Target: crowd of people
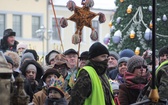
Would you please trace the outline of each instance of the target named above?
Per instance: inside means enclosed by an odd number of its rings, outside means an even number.
[[[135,55],[134,51],[130,49],[124,49],[118,53],[113,51],[109,51],[104,45],[99,42],[96,42],[91,45],[88,51],[83,51],[78,57],[78,52],[74,49],[70,48],[62,53],[53,49],[49,53],[45,55],[45,64],[38,63],[39,57],[36,51],[32,49],[28,49],[27,45],[24,43],[20,43],[15,40],[16,33],[11,29],[6,29],[4,32],[3,37],[0,41],[0,51],[2,51],[7,62],[9,67],[13,72],[11,79],[13,82],[20,74],[24,79],[24,89],[26,93],[29,97],[29,105],[129,105],[145,99],[143,96],[149,95],[144,93],[140,98],[140,96],[144,88],[150,88],[152,76],[151,75],[152,62],[155,62],[156,76],[156,87],[157,87],[161,102],[157,103],[160,105],[166,105],[168,98],[168,46],[162,47],[159,51],[159,55],[153,61],[151,58],[151,54],[148,54],[148,49],[141,55]]]

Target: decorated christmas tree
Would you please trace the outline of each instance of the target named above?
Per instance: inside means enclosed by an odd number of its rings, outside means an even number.
[[[109,24],[110,28],[111,26],[110,33],[110,40],[108,44],[109,50],[112,50],[118,52],[122,50],[127,48],[132,49],[134,52],[136,48],[140,48],[140,56],[145,50],[150,49],[152,49],[152,4],[152,0],[116,0],[116,4],[117,8],[113,18]],[[168,11],[166,8],[168,5],[166,1],[167,0],[162,0],[157,2],[156,9],[156,33],[154,37],[156,37],[156,51],[157,51],[163,46],[167,45],[168,39],[168,31],[167,27],[168,23],[167,17],[168,15]]]

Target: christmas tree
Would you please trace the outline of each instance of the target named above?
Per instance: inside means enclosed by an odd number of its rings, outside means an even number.
[[[140,56],[145,50],[150,49],[152,49],[152,0],[116,0],[116,4],[117,8],[113,18],[109,24],[111,27],[110,31],[111,33],[110,37],[110,41],[108,44],[109,50],[112,50],[118,52],[124,49],[128,48],[133,50],[134,52],[137,47],[140,48]],[[167,27],[168,23],[167,17],[168,11],[166,8],[168,5],[166,1],[167,0],[162,0],[157,2],[156,9],[157,10],[156,15],[156,33],[154,37],[156,37],[156,51],[157,51],[162,47],[166,45],[167,45],[168,37],[168,31]]]

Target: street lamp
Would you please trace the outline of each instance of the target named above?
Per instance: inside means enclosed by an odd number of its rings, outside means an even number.
[[[48,41],[51,38],[51,34],[54,32],[52,30],[48,30],[48,32],[47,32],[48,35],[47,35],[47,37],[45,37],[44,33],[45,33],[46,29],[45,26],[43,25],[40,26],[40,29],[39,29],[36,32],[38,38],[42,41],[42,58],[43,58],[43,64],[44,64],[44,41],[47,40],[47,43],[48,43]],[[46,46],[46,49],[48,46]],[[48,45],[48,44],[47,45]]]

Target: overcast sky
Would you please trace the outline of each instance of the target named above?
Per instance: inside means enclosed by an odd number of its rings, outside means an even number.
[[[116,0],[94,0],[94,4],[93,8],[95,8],[100,9],[98,8],[103,9],[115,9],[115,6],[114,1]],[[53,0],[54,2],[54,4],[59,5],[66,5],[69,0]],[[83,0],[71,0],[75,2],[77,6],[81,6],[81,1]]]

